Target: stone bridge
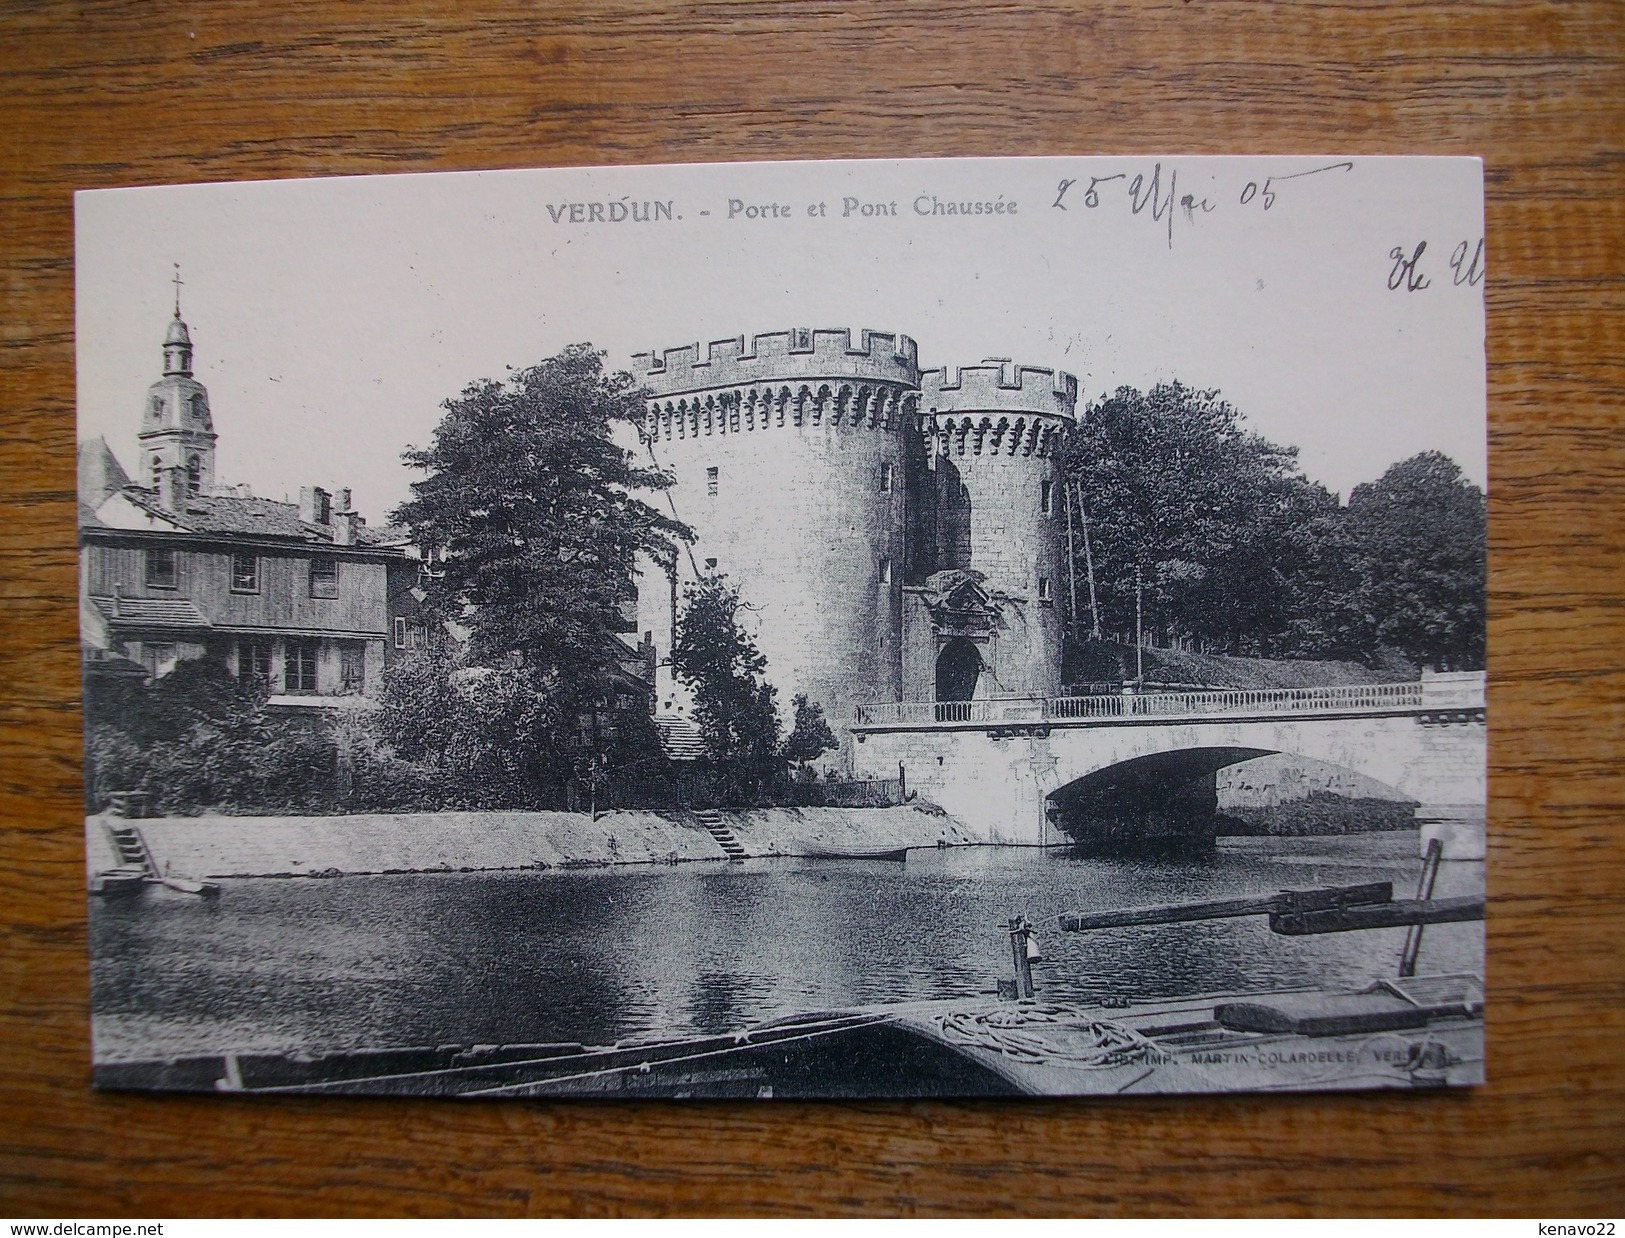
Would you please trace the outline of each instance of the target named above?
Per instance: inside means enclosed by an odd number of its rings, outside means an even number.
[[[1059,698],[876,704],[859,707],[853,729],[858,777],[894,777],[902,766],[909,789],[942,806],[987,841],[1030,844],[1066,841],[1068,835],[1087,837],[1106,822],[1110,841],[1130,841],[1123,832],[1182,837],[1213,827],[1213,775],[1222,767],[1277,752],[1313,758],[1368,776],[1414,799],[1425,837],[1440,833],[1455,856],[1481,855],[1486,798],[1486,740],[1484,674],[1434,674],[1406,683],[1289,689],[1185,691]]]

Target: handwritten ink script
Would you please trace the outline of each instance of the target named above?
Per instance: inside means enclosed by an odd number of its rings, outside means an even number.
[[[1393,247],[1388,255],[1392,263],[1386,286],[1392,291],[1421,292],[1433,286],[1433,278],[1423,272],[1423,261],[1428,249],[1428,242],[1424,240],[1409,248],[1403,245]],[[1476,243],[1463,240],[1455,246],[1447,263],[1452,273],[1451,282],[1453,286],[1477,287],[1484,280],[1484,238],[1477,238]]]
[[[1178,169],[1157,162],[1149,172],[1121,173],[1105,176],[1090,176],[1080,195],[1071,193],[1080,181],[1066,178],[1059,182],[1052,209],[1067,211],[1076,206],[1085,212],[1126,205],[1133,216],[1143,217],[1164,228],[1170,250],[1173,246],[1178,222],[1193,227],[1200,218],[1232,202],[1238,207],[1266,212],[1275,207],[1287,184],[1322,175],[1348,173],[1354,169],[1353,161],[1343,161],[1311,169],[1247,182],[1222,192],[1213,187],[1200,196],[1193,192],[1180,193]]]

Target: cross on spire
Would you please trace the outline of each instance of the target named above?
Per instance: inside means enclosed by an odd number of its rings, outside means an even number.
[[[175,274],[172,281],[175,286],[175,300],[174,317],[179,320],[181,316],[180,307],[180,289],[183,283],[179,273],[179,264],[174,264]]]

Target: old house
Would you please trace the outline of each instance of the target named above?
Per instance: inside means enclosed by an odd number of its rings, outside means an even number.
[[[254,497],[246,487],[221,486],[215,482],[215,441],[207,391],[193,375],[191,339],[178,307],[164,339],[164,373],[148,390],[141,415],[139,481],[131,481],[103,439],[80,445],[79,457],[82,633],[87,674],[166,674],[182,661],[212,657],[233,674],[265,684],[273,704],[292,707],[360,705],[379,694],[386,665],[397,653],[421,644],[425,634],[413,592],[421,569],[400,530],[370,527],[352,506],[349,491],[303,487],[297,504]]]

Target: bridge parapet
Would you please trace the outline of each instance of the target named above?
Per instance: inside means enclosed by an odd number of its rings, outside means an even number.
[[[1030,698],[959,701],[878,703],[858,706],[855,730],[928,727],[1017,727],[1044,724],[1224,717],[1277,717],[1407,713],[1440,708],[1467,709],[1484,707],[1484,674],[1477,673],[1392,684],[1370,684],[1281,689],[1206,690],[1153,693],[1104,694],[1058,698]]]

